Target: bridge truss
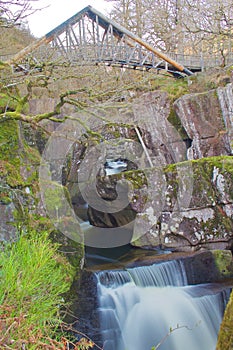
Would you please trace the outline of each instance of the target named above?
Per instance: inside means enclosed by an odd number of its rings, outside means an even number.
[[[43,62],[54,62],[59,64],[66,63],[74,65],[90,65],[103,63],[107,65],[146,70],[155,69],[157,70],[164,69],[178,76],[187,75],[191,75],[192,71],[153,47],[120,25],[108,18],[92,7],[88,6],[61,24],[41,38],[34,42],[11,58],[8,62],[25,70],[30,70],[31,66],[38,66]]]

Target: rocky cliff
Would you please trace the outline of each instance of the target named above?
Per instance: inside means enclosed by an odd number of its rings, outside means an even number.
[[[100,111],[101,123],[92,118],[89,127],[94,129],[94,133],[85,134],[73,146],[73,152],[63,164],[62,183],[68,188],[76,215],[85,219],[89,218],[92,225],[103,227],[118,227],[136,221],[136,229],[132,234],[132,244],[141,247],[161,247],[177,250],[193,250],[201,247],[214,248],[230,248],[232,239],[232,197],[232,140],[233,128],[232,107],[233,87],[229,77],[220,86],[216,85],[215,89],[194,93],[195,78],[191,85],[190,92],[173,101],[168,92],[159,90],[137,94],[126,101],[105,112]],[[12,128],[9,123],[5,122],[2,129],[1,160],[2,175],[1,206],[2,239],[9,238],[13,235],[16,225],[15,216],[19,217],[19,212],[25,218],[24,212],[32,218],[39,208],[37,200],[30,200],[33,188],[30,181],[36,178],[36,173],[28,170],[30,165],[29,154],[39,164],[39,156],[33,151],[36,144],[42,153],[45,142],[41,133],[32,133],[21,126],[9,131],[10,139],[5,141],[8,128]],[[122,176],[124,179],[128,173],[128,182],[133,185],[133,194],[129,191],[128,204],[121,211],[112,213],[102,212],[100,208],[89,205],[88,212],[82,211],[85,201],[79,191],[78,174],[80,163],[85,163],[88,179],[88,170],[98,159],[98,154],[94,154],[94,158],[88,161],[86,157],[88,150],[95,148],[98,143],[102,152],[104,144],[111,144],[105,150],[97,172],[97,192],[100,197],[108,201],[116,200],[120,188],[116,178],[105,174],[103,158],[123,158],[129,163]],[[45,108],[51,110],[53,102],[50,98],[48,101],[30,102],[30,113],[43,113]],[[7,148],[15,149],[11,157],[18,159],[14,181],[17,182],[14,189],[11,184],[14,162],[9,162]],[[122,140],[117,146],[111,145],[113,139]],[[53,123],[48,123],[49,132],[55,130]],[[81,116],[72,110],[68,111],[76,117]],[[112,123],[106,121],[111,112]],[[25,146],[25,141],[32,145],[31,149]],[[27,205],[26,211],[23,204]]]
[[[103,199],[114,202],[117,197],[116,184],[126,179],[133,187],[133,194],[129,190],[129,205],[119,212],[108,213],[90,205],[88,209],[88,216],[92,225],[106,228],[121,227],[131,222],[134,226],[131,238],[131,244],[138,247],[151,248],[161,247],[173,250],[197,250],[203,247],[210,249],[232,249],[233,221],[233,184],[232,180],[233,168],[232,147],[232,137],[233,123],[231,110],[233,89],[233,85],[230,83],[225,86],[205,92],[186,94],[178,99],[172,104],[167,93],[157,91],[143,94],[132,102],[125,119],[128,124],[105,125],[104,129],[97,129],[107,140],[113,139],[118,129],[117,137],[138,142],[147,147],[149,160],[140,163],[142,154],[131,148],[131,160],[133,152],[135,169],[140,167],[141,171],[127,169],[122,174],[107,176],[98,172],[97,181],[97,193]],[[78,207],[81,199],[78,187],[77,175],[79,170],[78,164],[85,158],[88,147],[80,146],[74,151],[72,164],[64,183],[68,186],[74,206]],[[118,146],[115,158],[127,158],[125,149],[129,147],[126,141],[120,155]],[[131,121],[136,125],[140,125],[142,140],[138,139]],[[114,157],[114,152],[110,148],[111,154],[106,153],[105,158]],[[86,169],[91,168],[92,161],[86,161]],[[86,174],[90,181],[91,175]]]

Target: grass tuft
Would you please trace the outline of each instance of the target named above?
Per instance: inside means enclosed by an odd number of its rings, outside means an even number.
[[[23,341],[31,345],[26,349],[39,349],[38,345],[43,337],[49,335],[50,339],[56,333],[56,329],[61,321],[59,314],[60,309],[64,306],[64,301],[61,295],[69,290],[73,277],[74,272],[72,268],[65,258],[58,256],[57,251],[58,245],[51,244],[46,233],[38,235],[36,234],[29,236],[21,236],[17,242],[8,245],[0,254],[0,348],[21,349]]]

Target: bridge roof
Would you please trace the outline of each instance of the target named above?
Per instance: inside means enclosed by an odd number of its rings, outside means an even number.
[[[78,22],[82,17],[85,14],[94,21],[96,21],[96,16],[98,16],[98,24],[107,30],[110,23],[111,24],[112,24],[114,32],[114,34],[120,37],[122,37],[124,33],[128,32],[132,35],[134,34],[105,16],[100,12],[95,9],[91,6],[89,5],[56,27],[45,35],[47,39],[53,38],[54,35],[57,35],[62,34],[67,26],[72,25]]]

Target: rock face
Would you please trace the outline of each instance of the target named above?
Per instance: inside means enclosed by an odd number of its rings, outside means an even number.
[[[171,105],[168,94],[161,91],[155,91],[143,95],[139,98],[135,99],[127,109],[120,112],[121,116],[124,120],[123,124],[120,118],[118,123],[103,124],[102,128],[94,130],[104,138],[107,144],[106,148],[100,146],[102,153],[98,154],[98,150],[94,148],[100,141],[91,136],[88,144],[86,138],[83,143],[74,145],[70,163],[64,167],[64,179],[63,184],[67,186],[76,215],[83,219],[83,207],[85,201],[79,189],[80,179],[83,177],[86,182],[90,181],[97,176],[96,188],[99,196],[106,201],[114,201],[119,195],[119,185],[117,194],[113,177],[105,176],[103,166],[106,159],[117,159],[122,158],[128,161],[127,171],[139,168],[148,168],[152,166],[158,166],[161,170],[161,166],[186,160],[186,146],[182,139],[176,130],[168,121]],[[146,193],[142,194],[146,189],[146,176],[142,174],[137,184],[137,188],[134,188],[134,197],[128,206],[124,205],[121,211],[108,214],[106,211],[97,210],[98,206],[94,206],[89,203],[88,212],[88,219],[92,225],[100,227],[118,227],[125,225],[134,220],[136,213],[140,213],[141,209],[144,205]],[[153,203],[156,208],[160,202],[160,193],[156,192],[154,195]],[[124,139],[114,147],[108,147],[108,142],[115,139]],[[138,229],[149,226],[142,217],[138,221]],[[82,162],[82,168],[85,168],[85,176],[80,175],[80,167]],[[89,197],[91,196],[93,202],[94,194],[90,195],[92,190],[89,188]],[[154,181],[156,182],[158,177],[156,170],[155,171]],[[148,207],[148,214],[152,210]],[[146,147],[147,153],[143,152]],[[160,177],[162,172],[159,169]],[[96,169],[96,174],[92,174]],[[147,217],[152,217],[150,213]],[[123,189],[122,192],[128,192]],[[149,176],[153,176],[151,172]]]
[[[73,295],[71,308],[73,312],[66,316],[66,322],[77,325],[77,329],[80,334],[80,339],[82,334],[88,335],[92,340],[94,339],[95,343],[101,346],[101,331],[98,308],[99,306],[97,286],[97,280],[96,275],[92,273],[84,270],[82,273],[79,282],[75,281],[72,287]],[[78,315],[78,323],[76,318],[72,317],[72,315]]]
[[[218,99],[220,104],[223,118],[226,130],[227,130],[231,148],[232,151],[233,149],[233,113],[232,115],[233,107],[233,85],[232,83],[225,86],[227,87],[221,88],[219,87],[217,90]]]
[[[135,224],[131,244],[137,246],[147,248],[161,247],[174,250],[197,250],[203,247],[210,249],[227,249],[232,247],[233,239],[233,183],[232,179],[233,169],[232,148],[233,122],[232,115],[233,87],[231,83],[226,86],[206,92],[186,95],[175,101],[173,111],[166,93],[157,91],[144,94],[139,98],[133,101],[130,111],[125,114],[127,122],[139,124],[143,143],[149,153],[150,161],[140,163],[142,154],[135,148],[134,144],[139,141],[135,127],[123,124],[109,126],[105,124],[101,130],[97,130],[107,141],[118,137],[134,140],[133,146],[123,143],[117,150],[116,157],[120,157],[123,151],[130,146],[131,159],[124,153],[126,159],[131,161],[134,154],[136,166],[126,170],[139,168],[144,169],[140,173],[135,170],[122,175],[106,176],[101,166],[95,175],[98,196],[106,201],[116,201],[119,195],[116,189],[117,183],[126,180],[133,184],[133,196],[129,189],[121,192],[128,192],[128,202],[121,211],[109,213],[103,210],[98,210],[98,206],[89,205],[87,215],[92,225],[106,228],[120,227],[130,222]],[[86,147],[78,145],[73,152],[71,165],[64,179],[64,184],[68,187],[76,213],[79,215],[81,206],[85,203],[79,190],[78,181],[79,164],[85,162],[85,169],[89,169],[99,156],[96,152],[88,161],[85,157]],[[114,157],[114,149],[110,149],[100,156],[100,161],[109,156]],[[182,133],[176,132],[177,120],[182,129]],[[173,126],[168,122],[173,115]],[[190,162],[183,162],[188,159],[195,161]]]
[[[111,144],[105,148],[100,146],[96,148],[96,144],[92,139],[88,145],[83,143],[79,144],[74,144],[70,163],[65,165],[63,173],[64,174],[63,183],[68,188],[75,213],[81,219],[88,219],[92,225],[100,227],[118,227],[124,225],[133,220],[136,214],[127,204],[122,207],[122,211],[115,210],[111,215],[106,212],[101,212],[101,205],[98,211],[98,202],[100,197],[109,203],[117,199],[119,202],[119,192],[123,196],[127,195],[128,185],[125,183],[118,184],[115,178],[107,175],[104,166],[106,159],[124,159],[127,165],[124,171],[131,171],[138,168],[141,163],[145,164],[147,160],[141,158],[142,152],[142,148],[137,141],[137,134],[135,128],[130,125],[124,124],[117,125],[111,124],[103,126],[103,129],[99,130],[107,142],[116,139],[129,140],[118,143],[116,149]],[[151,157],[156,157],[157,152],[153,145],[150,133],[140,129],[140,134],[143,140],[144,145],[151,151]],[[92,204],[89,203],[86,217],[83,213],[86,202],[85,203],[84,195],[91,199]],[[137,188],[143,187],[143,178]],[[87,185],[82,192],[79,188],[83,188],[83,183]],[[96,205],[93,204],[96,197]],[[94,178],[94,189],[92,186]]]
[[[37,151],[25,145],[24,140],[21,135],[20,125],[16,122],[13,121],[2,122],[0,133],[0,242],[8,242],[17,239],[17,234],[25,231],[30,221],[35,228],[36,226],[36,220],[34,220],[35,216],[40,212],[40,208],[38,196],[36,193],[37,181],[37,175],[35,170],[38,166],[40,160]],[[38,221],[38,228],[40,224]]]
[[[142,124],[144,129],[150,131],[153,147],[156,151],[156,156],[153,160],[153,165],[161,164],[165,165],[166,164],[175,163],[186,159],[186,148],[184,143],[177,131],[168,120],[168,118],[171,112],[171,103],[166,92],[157,91],[155,92],[151,92],[144,94],[133,102],[134,122],[137,123]]]
[[[0,244],[1,248],[6,244],[13,241],[17,241],[20,235],[37,232],[53,232],[50,235],[54,242],[59,243],[60,248],[67,257],[70,262],[76,268],[77,276],[81,266],[84,253],[83,245],[72,240],[60,232],[55,231],[52,220],[49,218],[40,197],[40,191],[38,175],[38,170],[40,165],[41,159],[37,150],[29,146],[24,137],[21,123],[7,120],[1,123],[0,134]],[[58,204],[61,204],[60,195],[58,199]],[[54,201],[54,196],[50,201]]]
[[[210,249],[217,247],[221,250],[232,246],[233,227],[233,194],[232,171],[233,159],[230,157],[212,157],[214,158],[204,159],[190,163],[191,168],[187,168],[192,179],[188,184],[190,192],[185,185],[182,190],[182,181],[179,180],[179,174],[175,174],[174,170],[167,173],[167,177],[168,189],[166,195],[166,204],[162,212],[160,225],[161,243],[164,246],[179,249],[185,249],[190,248],[197,249],[201,247],[205,247]],[[178,206],[174,205],[175,201],[179,201]]]
[[[166,192],[166,204],[156,228],[133,244],[147,246],[153,246],[153,236],[159,235],[162,246],[174,249],[197,249],[201,246],[211,249],[217,246],[222,249],[232,246],[233,218],[232,166],[233,161],[231,157],[215,158],[215,156],[232,155],[233,125],[232,115],[233,103],[233,85],[229,84],[207,92],[184,95],[174,102],[174,110],[190,140],[191,145],[187,151],[187,159],[200,159],[199,161],[190,163],[191,167],[175,175],[174,169],[165,173],[168,185]],[[204,157],[214,157],[207,159],[200,160]],[[190,176],[185,176],[187,171]]]
[[[151,169],[146,173],[148,197],[145,197],[146,191],[139,193],[137,191],[137,185],[140,181],[143,172],[137,170],[127,173],[128,172],[111,176],[118,181],[126,178],[133,184],[137,194],[129,205],[132,208],[127,217],[127,210],[122,218],[122,224],[119,219],[119,226],[120,226],[131,220],[134,224],[134,232],[131,244],[135,246],[147,248],[154,248],[158,247],[171,250],[184,251],[197,250],[203,247],[210,249],[232,249],[233,241],[233,158],[229,156],[219,157],[206,158],[195,161],[188,161],[180,164],[167,166],[164,170],[163,183],[158,182],[153,176],[157,169]],[[111,214],[101,213],[96,214],[92,212],[92,219],[96,226],[103,227],[100,218],[104,221],[104,227],[114,228]],[[132,211],[136,213],[136,217],[132,216]]]
[[[227,155],[231,154],[232,124],[232,113],[230,112],[232,109],[232,84],[229,84],[225,87],[203,93],[199,93],[186,95],[175,101],[174,106],[175,111],[192,142],[192,144],[188,152],[188,159],[198,159],[204,157],[208,157],[220,155]]]
[[[16,230],[17,229],[13,226],[10,225],[12,225],[14,220],[14,215],[13,217],[15,207],[14,206],[12,203],[7,204],[2,202],[1,204],[0,202],[0,215],[1,229],[0,240],[1,242],[6,241],[10,241],[15,239],[17,235]]]
[[[173,171],[167,173],[168,189],[166,193],[166,204],[162,213],[159,225],[161,241],[162,246],[173,249],[183,250],[190,249],[199,249],[199,247],[224,249],[232,245],[233,222],[232,219],[233,212],[232,171],[232,158],[214,158],[210,159],[206,159],[191,163],[192,169],[188,168],[189,174],[192,178],[189,184],[192,188],[183,187],[178,175]]]
[[[134,228],[131,244],[135,246],[147,248],[161,248],[182,251],[197,250],[201,248],[214,249],[231,249],[233,244],[233,158],[229,156],[222,156],[199,159],[195,161],[187,161],[179,164],[169,165],[159,174],[157,168],[148,169],[144,172],[140,170],[136,170],[108,176],[108,183],[116,184],[126,180],[130,182],[132,187],[128,194],[128,204],[123,211],[111,213],[100,211],[89,207],[88,216],[92,225],[106,228],[121,227],[131,222]],[[115,200],[117,192],[113,185],[112,192],[108,189],[108,199]],[[101,194],[104,199],[106,195],[103,187]],[[103,177],[100,182],[103,186]]]

